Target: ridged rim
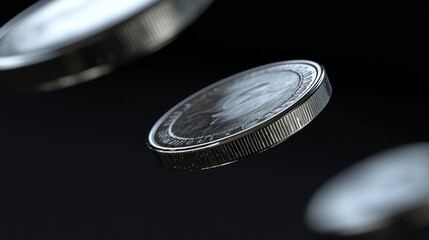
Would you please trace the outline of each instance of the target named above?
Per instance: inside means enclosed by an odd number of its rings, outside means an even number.
[[[164,151],[149,145],[161,162],[164,167],[172,169],[183,170],[193,170],[206,169],[220,166],[234,162],[245,157],[268,149],[284,141],[292,135],[302,129],[318,115],[328,103],[332,92],[331,86],[323,67],[321,77],[323,77],[320,86],[294,108],[286,112],[282,115],[254,131],[250,131],[230,141],[221,142],[201,148],[182,151]]]
[[[207,9],[213,0],[160,0],[145,8],[137,14],[109,29],[99,32],[88,38],[58,49],[13,56],[0,56],[0,75],[4,84],[21,89],[27,89],[45,91],[53,90],[70,86],[93,79],[111,72],[117,66],[138,57],[143,57],[161,48],[177,37],[180,32],[188,26]],[[32,6],[4,25],[3,33],[7,32],[14,27],[14,23],[19,21],[31,12]],[[43,7],[43,3],[36,3],[33,8]]]

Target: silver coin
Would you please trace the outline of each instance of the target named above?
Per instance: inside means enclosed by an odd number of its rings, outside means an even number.
[[[306,222],[311,230],[321,235],[341,237],[353,237],[353,239],[385,239],[399,233],[403,234],[407,231],[429,223],[429,143],[421,143],[409,144],[386,150],[370,157],[345,170],[322,185],[309,202],[306,215]]]
[[[233,162],[244,157],[267,149],[285,140],[305,126],[318,115],[328,102],[331,95],[331,87],[323,67],[313,61],[298,60],[273,63],[254,68],[234,75],[211,85],[192,95],[174,107],[158,120],[151,130],[148,139],[148,145],[158,156],[164,166],[168,168],[193,170],[211,168]]]
[[[110,72],[117,66],[134,58],[144,56],[158,50],[176,37],[178,33],[193,22],[210,4],[213,0],[66,0],[50,1],[46,0],[37,2],[0,28],[0,76],[7,85],[44,91],[53,90],[70,86],[99,77]]]

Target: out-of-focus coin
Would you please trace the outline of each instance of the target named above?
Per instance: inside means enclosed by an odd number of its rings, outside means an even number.
[[[323,67],[312,61],[297,60],[273,63],[254,68],[234,75],[211,85],[201,90],[182,101],[160,118],[150,131],[148,142],[149,147],[157,154],[164,166],[168,168],[190,170],[211,168],[233,162],[247,156],[267,149],[283,141],[304,127],[318,115],[329,101],[331,94],[331,87]]]
[[[306,221],[310,229],[319,234],[335,238],[342,237],[347,237],[355,239],[385,239],[423,225],[429,223],[429,143],[421,143],[409,144],[386,150],[350,167],[328,181],[317,191],[309,202],[306,217]]]
[[[49,1],[45,0],[36,3],[8,22],[0,30],[0,75],[2,83],[15,87],[46,91],[63,88],[96,78],[110,72],[117,66],[137,57],[141,57],[151,53],[162,47],[173,39],[186,27],[207,9],[212,0],[67,0]]]

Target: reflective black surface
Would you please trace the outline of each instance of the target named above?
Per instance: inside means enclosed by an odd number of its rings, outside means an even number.
[[[429,140],[429,113],[426,84],[428,70],[424,32],[425,18],[423,6],[390,5],[388,9],[361,4],[353,6],[317,6],[304,2],[281,2],[217,1],[202,18],[171,44],[148,58],[136,61],[103,78],[64,90],[41,94],[19,93],[0,88],[0,187],[1,191],[0,220],[0,239],[320,239],[305,226],[304,213],[308,200],[324,181],[354,163],[379,151],[405,143]],[[237,72],[266,63],[291,59],[309,59],[320,63],[326,68],[334,91],[330,103],[315,121],[283,144],[236,164],[200,172],[176,172],[163,169],[146,146],[147,134],[156,120],[176,103],[204,86]],[[31,1],[21,1],[0,9],[2,23]],[[423,228],[394,239],[428,239],[429,229]]]

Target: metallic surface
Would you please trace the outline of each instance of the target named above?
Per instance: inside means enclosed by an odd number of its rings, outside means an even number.
[[[397,234],[429,223],[429,143],[423,142],[421,143],[409,144],[390,149],[370,157],[341,173],[324,184],[314,195],[308,205],[306,220],[309,227],[315,232],[323,235],[335,237],[354,237],[354,239],[388,239]]]
[[[0,75],[2,83],[13,87],[44,91],[53,90],[70,86],[99,77],[110,72],[119,65],[138,57],[144,56],[157,50],[175,38],[179,32],[189,25],[211,4],[212,0],[95,0],[63,0],[59,1],[40,1],[27,9],[0,28]]]
[[[328,102],[331,94],[331,87],[324,69],[318,64],[311,61],[297,60],[273,63],[248,70],[237,74],[206,87],[175,106],[156,123],[149,134],[148,145],[158,156],[161,160],[163,165],[168,168],[193,170],[211,168],[233,162],[244,157],[267,149],[285,140],[290,136],[301,129],[317,116]]]

